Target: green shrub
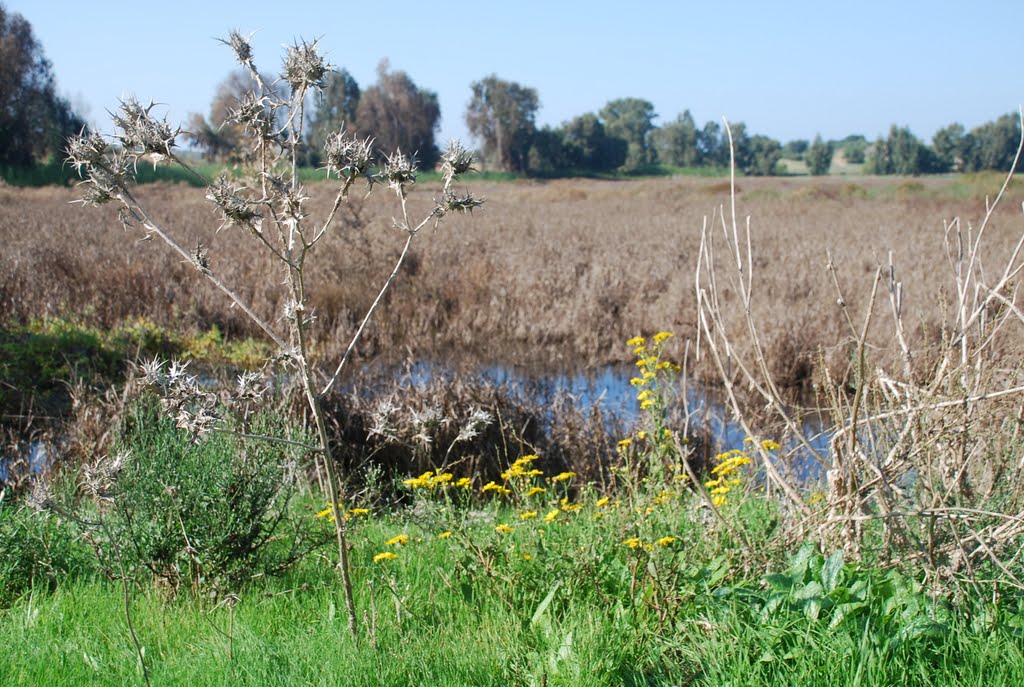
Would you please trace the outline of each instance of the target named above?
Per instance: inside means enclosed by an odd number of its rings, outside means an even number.
[[[281,571],[302,554],[318,545],[311,521],[306,527],[289,513],[289,504],[296,491],[296,466],[303,450],[299,446],[257,439],[243,439],[233,434],[215,433],[198,440],[176,428],[154,402],[140,402],[128,411],[118,443],[118,465],[102,518],[106,525],[98,529],[95,536],[112,538],[104,565],[116,572],[121,564],[128,571],[148,570],[174,590],[187,583],[194,590],[235,585],[255,575]],[[245,428],[248,434],[281,437],[293,436],[283,421],[267,413],[258,413]]]
[[[92,556],[89,550],[77,536],[77,531],[64,520],[51,513],[38,513],[0,496],[0,608],[8,606],[33,587],[51,588],[69,575],[85,574],[92,571]]]

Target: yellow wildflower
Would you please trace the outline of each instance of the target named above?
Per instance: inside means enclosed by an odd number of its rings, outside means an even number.
[[[631,347],[643,345],[645,343],[645,339],[640,336],[636,336],[626,341],[626,345]]]
[[[512,533],[513,529],[509,524],[502,523],[495,527],[495,531],[504,534]]]
[[[599,499],[595,502],[595,506],[599,507],[603,507],[608,505],[610,501],[610,498],[606,496]]]
[[[373,557],[373,562],[378,563],[383,561],[396,559],[398,557],[396,553],[392,552],[383,552],[378,554]]]
[[[648,399],[643,401],[640,405],[641,409],[646,410],[657,403],[652,399]]]
[[[642,546],[644,544],[640,538],[630,538],[623,541],[623,544],[627,546],[632,549],[634,549]]]
[[[644,401],[650,398],[653,394],[651,390],[645,389],[639,393],[636,397],[638,401]]]
[[[534,486],[526,492],[525,496],[529,497],[535,495],[539,494],[546,493],[547,490],[545,488]]]
[[[668,546],[676,541],[676,538],[671,536],[666,536],[656,541],[656,544],[661,547],[665,547]]]
[[[356,516],[360,516],[369,514],[369,509],[363,508],[353,508],[348,512],[352,515]]]
[[[670,332],[662,331],[655,334],[654,339],[655,343],[661,343],[674,335]]]
[[[571,471],[563,472],[549,479],[552,482],[560,482],[567,481],[571,479],[576,476],[576,473]]]
[[[408,540],[408,536],[405,534],[399,534],[386,541],[385,544],[391,546],[399,545],[403,545],[407,544]]]
[[[648,380],[645,376],[644,378],[639,377],[635,377],[630,379],[630,384],[635,387],[645,386],[648,382]]]
[[[769,451],[776,451],[781,447],[777,442],[770,440],[765,440],[761,442],[761,446],[764,450]]]
[[[471,479],[467,477],[463,477],[456,481],[455,486],[458,488],[467,489],[471,489]]]
[[[632,438],[626,438],[619,441],[618,444],[619,447],[625,447],[629,446],[632,442]]]
[[[553,522],[561,511],[558,509],[553,509],[543,518],[544,522]]]
[[[582,504],[574,504],[570,503],[567,497],[562,499],[560,503],[561,509],[566,512],[576,512],[582,508]]]
[[[537,517],[537,511],[528,511],[522,513],[519,515],[520,519],[525,520]]]
[[[446,531],[444,532],[443,532],[438,535],[438,539],[446,539],[450,537],[451,537],[452,533],[451,531]]]
[[[495,491],[501,494],[508,494],[512,491],[503,486],[497,484],[492,481],[485,485],[482,489],[483,492],[491,491]]]

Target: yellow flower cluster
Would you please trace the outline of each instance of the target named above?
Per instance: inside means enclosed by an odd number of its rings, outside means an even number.
[[[503,480],[510,481],[517,478],[523,478],[537,476],[543,476],[543,471],[536,469],[530,467],[531,463],[539,458],[537,455],[530,454],[521,457],[512,464],[509,469],[504,472],[500,475]]]
[[[750,456],[738,449],[734,449],[718,455],[714,458],[718,463],[711,471],[715,478],[705,482],[705,487],[709,489],[715,506],[721,506],[727,503],[727,496],[733,488],[739,486],[742,482],[742,468],[751,463]]]
[[[640,549],[653,550],[654,546],[649,543],[645,542],[639,537],[625,539],[622,543],[632,549]],[[657,540],[655,544],[659,547],[663,548],[669,546],[678,540],[671,536],[666,536]]]
[[[455,480],[452,473],[438,471],[427,471],[418,477],[405,480],[402,483],[413,489],[443,489],[452,486],[458,488],[467,490],[471,488],[471,478],[465,477]]]
[[[501,485],[496,484],[495,482],[491,481],[482,488],[482,492],[494,491],[499,494],[506,495],[512,493],[510,489]]]
[[[361,508],[352,508],[345,514],[343,504],[336,504],[339,512],[343,513],[347,520],[349,515],[358,517],[359,516],[365,516],[370,513],[369,509]],[[314,516],[318,519],[328,518],[328,522],[334,523],[335,519],[332,513],[332,505],[329,501],[323,510],[320,511]]]
[[[568,497],[564,497],[560,502],[560,506],[562,511],[567,512],[574,512],[578,511],[582,509],[583,505],[579,503],[570,503]]]

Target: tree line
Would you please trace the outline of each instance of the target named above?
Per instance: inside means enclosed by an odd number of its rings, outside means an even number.
[[[722,125],[712,120],[699,127],[689,109],[662,125],[654,124],[658,116],[651,101],[633,97],[613,99],[598,111],[581,114],[556,127],[536,125],[541,98],[535,89],[491,75],[469,85],[471,94],[464,116],[469,131],[479,144],[481,157],[494,169],[520,174],[549,176],[610,173],[636,174],[663,168],[726,168],[730,163],[729,139]],[[811,175],[827,175],[837,152],[850,164],[863,164],[864,173],[911,175],[1010,169],[1020,138],[1020,120],[1017,114],[1007,114],[968,131],[955,122],[936,133],[930,145],[919,139],[906,127],[893,126],[887,135],[872,142],[857,134],[838,141],[796,140],[784,144],[767,136],[749,133],[743,121],[730,124],[736,168],[745,175],[771,175],[784,173],[783,160],[801,160]],[[391,71],[386,59],[378,67],[377,82],[363,90],[345,69],[332,74],[309,108],[306,162],[314,165],[325,138],[340,128],[373,134],[380,149],[413,151],[424,168],[431,168],[439,151],[434,138],[441,120],[436,93],[420,87],[403,71]],[[228,155],[238,134],[224,123],[236,93],[248,87],[244,76],[234,74],[224,81],[212,106],[209,120],[194,114],[191,129],[200,148],[212,159]]]
[[[563,175],[663,171],[667,168],[726,168],[730,162],[729,140],[721,124],[712,120],[699,127],[688,109],[662,125],[651,101],[634,97],[612,99],[596,112],[583,113],[558,126],[537,126],[536,119],[541,103],[536,89],[490,75],[470,84],[470,98],[463,116],[470,133],[477,141],[483,158],[491,168],[521,174],[557,176]],[[858,134],[839,141],[799,140],[784,143],[763,135],[751,135],[742,121],[731,125],[736,168],[746,175],[771,175],[783,172],[782,160],[802,160],[810,174],[827,174],[838,151],[848,163],[863,163],[864,173],[909,175],[994,169],[1006,172],[1012,165],[1021,133],[1019,115],[1008,114],[970,130],[955,122],[937,132],[929,145],[905,127],[893,126],[887,135],[871,142]],[[415,154],[422,169],[432,169],[440,155],[436,140],[441,114],[437,93],[417,85],[405,71],[392,70],[386,58],[378,65],[376,82],[364,89],[345,69],[330,73],[322,90],[308,102],[302,162],[316,167],[327,136],[341,129],[373,137],[377,148]],[[56,90],[51,66],[26,19],[0,6],[0,167],[21,168],[61,160],[65,138],[84,128],[84,120]],[[192,114],[187,127],[196,148],[208,159],[231,162],[243,155],[239,125],[231,123],[230,113],[240,107],[242,94],[251,88],[250,75],[241,71],[230,73],[219,86],[208,115]]]

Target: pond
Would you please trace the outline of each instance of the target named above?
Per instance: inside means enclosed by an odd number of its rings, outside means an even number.
[[[350,392],[355,388],[371,395],[395,393],[411,386],[422,387],[452,383],[485,384],[503,388],[511,395],[535,408],[557,408],[568,402],[584,415],[599,410],[608,433],[628,431],[641,421],[637,392],[630,384],[631,366],[624,364],[579,371],[541,371],[518,366],[490,365],[471,370],[456,369],[444,363],[422,361],[398,367],[374,365],[365,366],[358,374],[358,383],[347,388]],[[710,438],[714,452],[743,447],[747,435],[723,403],[717,391],[690,382],[685,389],[687,407],[691,415],[691,431],[700,431]],[[32,474],[37,474],[60,456],[61,447],[39,441],[21,444],[19,456],[0,456],[0,483],[10,478],[10,467],[16,459]],[[780,454],[787,455],[791,471],[802,480],[817,481],[823,476],[823,466],[794,438],[783,439]],[[830,436],[822,422],[812,414],[804,422],[802,428],[805,440],[821,455],[827,455]],[[678,380],[674,391],[677,399],[685,392]]]

